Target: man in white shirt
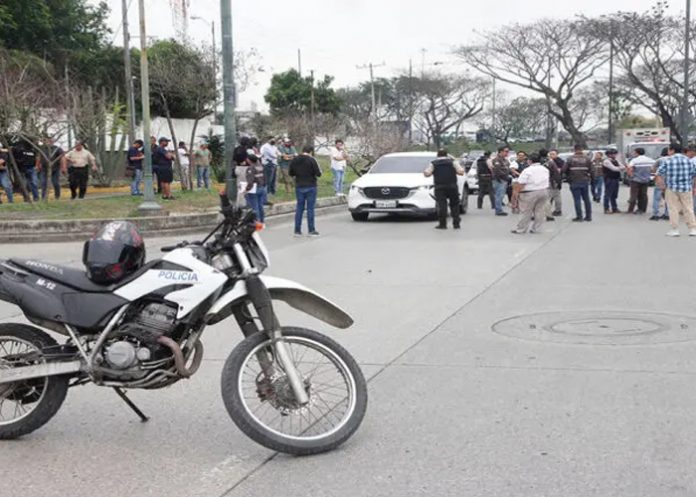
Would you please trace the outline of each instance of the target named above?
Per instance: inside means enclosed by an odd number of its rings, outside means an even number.
[[[181,181],[182,185],[186,190],[190,189],[190,154],[186,146],[185,142],[180,141],[178,145],[177,153],[181,167]]]
[[[262,146],[260,150],[261,158],[261,162],[263,165],[267,191],[267,194],[272,195],[276,195],[276,180],[279,155],[279,151],[274,137],[269,137],[267,141]]]
[[[540,164],[540,158],[539,154],[535,153],[530,156],[531,165],[525,168],[517,179],[517,181],[514,185],[515,192],[519,197],[519,206],[521,213],[521,218],[516,229],[511,231],[515,234],[525,234],[528,230],[532,233],[540,233],[546,218],[546,207],[548,199],[549,178],[550,176],[548,168]],[[533,219],[533,224],[530,231],[529,229]]]
[[[69,171],[69,185],[71,192],[71,199],[75,200],[78,196],[79,191],[79,199],[83,199],[86,193],[89,175],[89,165],[94,173],[97,169],[96,160],[93,154],[85,148],[83,142],[77,142],[74,148],[63,156],[63,161],[62,168]]]
[[[331,148],[330,153],[332,175],[333,173],[334,187],[336,196],[344,196],[343,189],[343,184],[346,167],[347,165],[348,155],[345,150],[345,146],[343,141],[338,138],[335,142],[335,146]]]

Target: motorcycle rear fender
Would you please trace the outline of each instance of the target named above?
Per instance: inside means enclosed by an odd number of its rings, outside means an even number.
[[[269,291],[273,300],[280,300],[297,309],[337,328],[344,329],[349,328],[355,322],[348,314],[335,304],[313,291],[295,282],[275,277],[261,276],[260,278]],[[239,280],[230,291],[224,294],[206,314],[206,323],[210,325],[218,323],[230,316],[233,308],[248,299],[248,295],[245,281]]]

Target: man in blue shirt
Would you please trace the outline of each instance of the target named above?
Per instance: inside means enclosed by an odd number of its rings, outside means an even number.
[[[672,144],[669,148],[669,157],[662,161],[657,171],[656,183],[664,192],[669,211],[670,223],[672,228],[666,235],[674,238],[680,236],[679,227],[680,211],[684,216],[689,230],[689,236],[696,236],[696,217],[694,213],[693,192],[696,187],[695,183],[696,177],[696,165],[684,155],[682,146],[678,144]]]
[[[134,141],[133,145],[128,150],[127,156],[129,168],[133,170],[133,181],[131,185],[131,195],[135,196],[139,196],[143,195],[140,189],[140,184],[142,180],[143,173],[142,166],[144,156],[143,152],[144,142],[138,139]]]

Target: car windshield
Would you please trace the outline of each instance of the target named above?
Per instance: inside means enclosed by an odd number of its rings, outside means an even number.
[[[370,170],[370,174],[389,174],[412,173],[422,173],[436,157],[418,156],[414,157],[410,156],[393,156],[380,158]]]

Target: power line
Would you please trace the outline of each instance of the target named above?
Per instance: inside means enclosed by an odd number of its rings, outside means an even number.
[[[113,45],[116,39],[121,31],[123,27],[123,20],[121,20],[118,26],[114,32],[114,35],[111,40],[110,45]],[[129,0],[126,11],[128,12],[130,9],[133,0]]]

